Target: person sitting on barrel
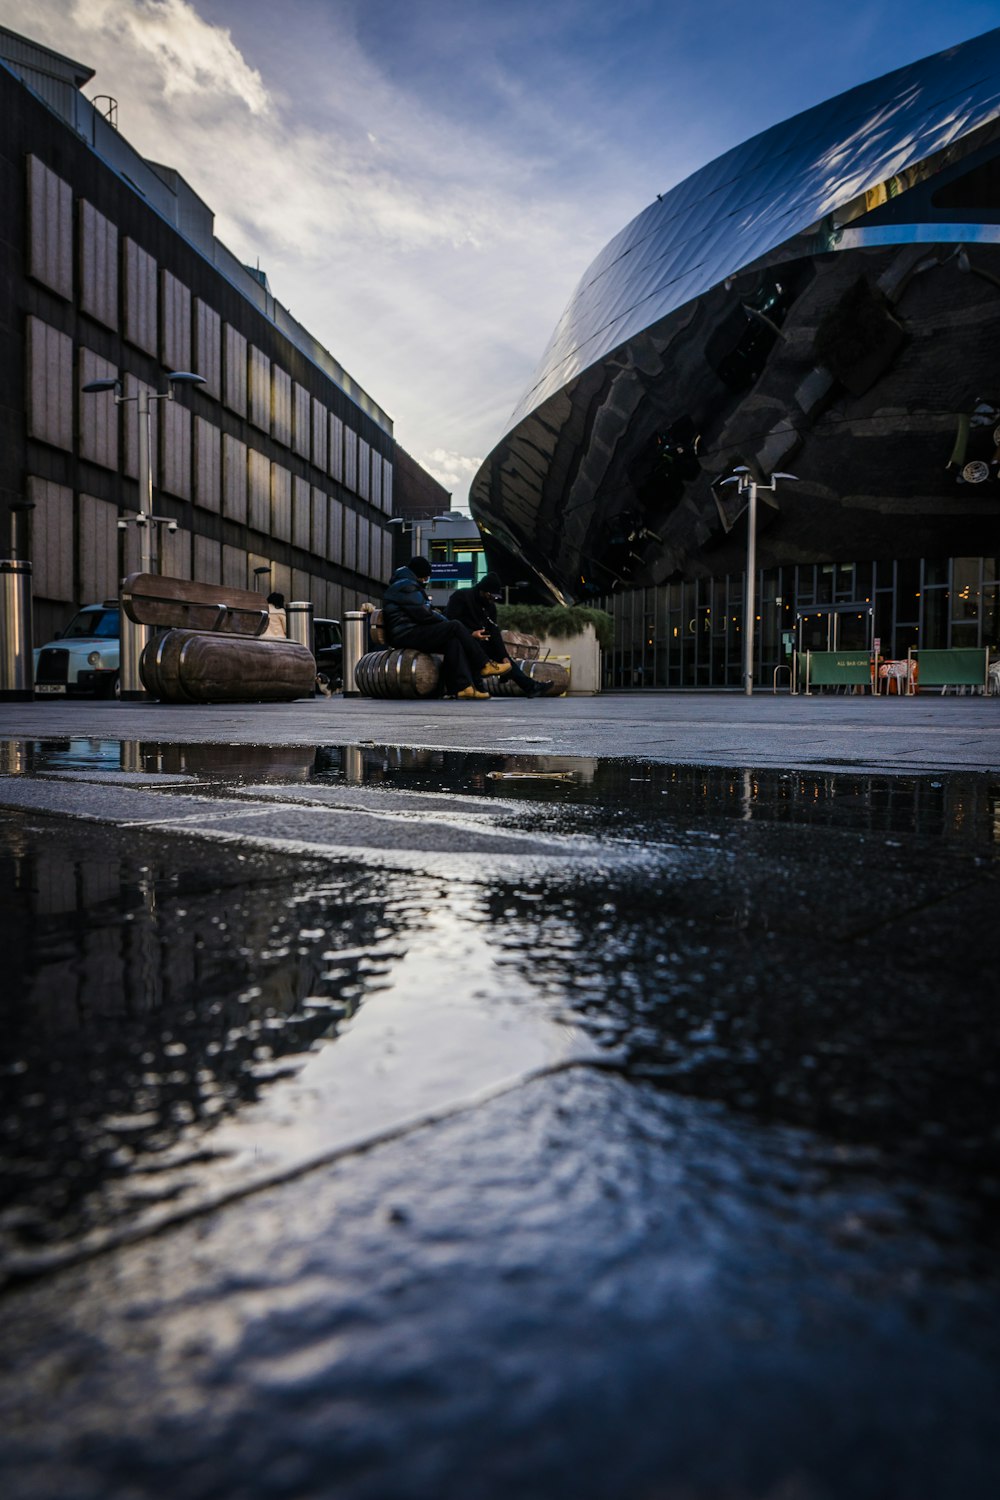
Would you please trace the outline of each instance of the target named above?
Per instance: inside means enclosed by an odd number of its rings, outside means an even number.
[[[527,697],[547,696],[550,684],[534,680],[510,657],[498,624],[496,604],[502,596],[500,577],[489,571],[475,586],[454,591],[449,598],[447,612],[449,617],[465,625],[475,639],[483,644],[492,661],[507,664],[510,678]]]
[[[394,572],[383,599],[383,622],[389,643],[393,646],[411,648],[442,655],[445,693],[460,699],[485,699],[490,696],[480,685],[481,677],[502,675],[510,671],[510,664],[491,661],[486,647],[458,620],[450,619],[432,607],[425,586],[431,574],[430,564],[423,556],[416,556]]]

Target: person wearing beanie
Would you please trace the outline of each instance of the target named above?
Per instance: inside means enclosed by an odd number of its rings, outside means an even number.
[[[488,650],[459,620],[448,618],[431,606],[426,584],[431,575],[430,563],[423,556],[416,556],[394,572],[383,599],[383,621],[389,643],[395,647],[407,647],[442,655],[445,693],[463,700],[486,699],[490,696],[481,685],[481,677],[506,674],[511,665],[491,661]]]
[[[448,617],[464,625],[476,641],[483,644],[491,660],[497,663],[506,663],[510,680],[516,683],[522,693],[529,697],[547,696],[550,685],[532,680],[509,655],[498,624],[496,605],[502,594],[502,584],[497,573],[488,572],[474,586],[453,591],[449,599],[447,609]]]

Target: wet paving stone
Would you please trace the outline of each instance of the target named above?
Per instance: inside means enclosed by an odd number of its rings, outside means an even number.
[[[3,991],[0,1260],[9,1278],[0,1313],[8,1375],[0,1378],[0,1426],[13,1495],[468,1497],[624,1494],[646,1500],[985,1499],[998,1491],[999,1039],[995,953],[1000,787],[994,777],[782,772],[360,746],[316,749],[291,768],[280,749],[257,746],[234,770],[214,747],[32,745],[9,751],[0,790],[0,936],[9,980]],[[114,827],[44,812],[45,785],[60,808],[118,785],[123,807],[157,803],[159,827]],[[367,818],[385,830],[364,859],[345,851],[337,820]],[[327,852],[293,847],[308,818],[330,831]],[[244,819],[234,840],[208,839],[225,811]]]

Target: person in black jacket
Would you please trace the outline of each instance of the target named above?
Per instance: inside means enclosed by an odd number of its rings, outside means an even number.
[[[483,644],[492,661],[507,664],[510,677],[527,697],[547,696],[549,684],[534,681],[510,658],[497,621],[496,602],[500,599],[502,586],[498,574],[488,573],[473,587],[456,590],[450,596],[447,607],[448,617],[465,625],[475,640]]]
[[[396,647],[408,647],[442,655],[445,692],[459,699],[487,699],[489,695],[480,684],[483,676],[502,675],[510,670],[510,665],[491,661],[488,650],[460,621],[447,618],[432,607],[424,585],[432,572],[426,558],[415,556],[407,564],[396,569],[383,598],[383,623],[389,643]]]

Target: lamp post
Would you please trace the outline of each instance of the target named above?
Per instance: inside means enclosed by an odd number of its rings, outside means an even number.
[[[153,514],[153,487],[150,421],[153,401],[174,400],[174,386],[203,384],[205,378],[188,371],[174,371],[167,374],[168,390],[154,393],[141,387],[135,396],[125,398],[121,376],[104,378],[86,383],[82,388],[85,393],[113,392],[116,406],[135,401],[138,418],[138,479],[139,497],[138,512],[134,519],[140,538],[140,573],[153,571],[153,527],[162,523],[175,532],[177,523]],[[139,701],[147,697],[139,673],[139,660],[150,635],[149,627],[138,625],[128,619],[120,607],[120,655],[119,678],[121,700]],[[127,528],[128,518],[122,517],[117,524],[121,533]]]
[[[753,668],[755,623],[757,494],[759,490],[775,492],[778,479],[797,480],[797,475],[779,472],[772,475],[769,483],[758,482],[747,467],[742,466],[735,469],[733,476],[723,481],[724,484],[738,484],[738,494],[747,498],[748,529],[744,621],[744,692],[749,697],[753,692]]]

